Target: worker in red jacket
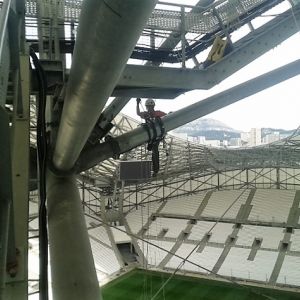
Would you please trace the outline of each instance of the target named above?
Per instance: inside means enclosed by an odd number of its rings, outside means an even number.
[[[152,99],[147,99],[145,103],[146,109],[148,111],[142,112],[140,110],[139,104],[141,103],[141,99],[139,98],[137,98],[137,105],[136,109],[137,115],[146,120],[149,119],[161,118],[167,114],[159,110],[154,110],[155,104],[154,100]]]
[[[154,110],[155,104],[154,100],[152,99],[147,99],[145,103],[146,108],[146,112],[141,112],[139,106],[141,102],[141,98],[137,98],[137,104],[136,109],[137,115],[138,115],[145,120],[147,124],[154,125],[154,121],[159,122],[160,125],[163,126],[161,120],[159,119],[167,114],[163,112],[158,110]],[[162,139],[163,141],[163,137],[162,135],[159,139],[155,138],[151,141],[149,141],[147,149],[152,152],[152,161],[153,167],[152,169],[154,178],[156,176],[159,170],[159,144]]]

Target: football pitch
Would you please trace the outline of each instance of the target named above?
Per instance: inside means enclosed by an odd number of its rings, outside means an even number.
[[[175,275],[168,283],[157,296],[154,300],[192,300],[196,299],[203,300],[263,300],[267,299],[276,300],[300,300],[300,293],[288,292],[271,289],[254,287],[250,286],[242,287],[229,283],[205,279]],[[146,271],[137,269],[115,279],[102,287],[102,295],[104,300],[150,300],[156,293],[162,285],[170,276],[170,274],[151,271]]]

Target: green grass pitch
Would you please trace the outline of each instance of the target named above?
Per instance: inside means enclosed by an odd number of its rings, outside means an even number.
[[[300,293],[286,292],[276,290],[253,287],[239,287],[229,283],[199,278],[180,276],[175,275],[170,281],[163,290],[155,299],[156,300],[210,300],[263,300],[267,299],[280,300],[300,300]],[[169,278],[169,274],[157,272],[140,270],[134,270],[110,282],[102,287],[102,295],[104,300],[150,300],[165,281]]]

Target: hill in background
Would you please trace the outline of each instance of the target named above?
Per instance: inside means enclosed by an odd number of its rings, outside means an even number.
[[[214,119],[208,118],[201,118],[189,123],[182,126],[173,131],[176,133],[183,133],[189,136],[194,137],[204,136],[208,140],[218,140],[222,141],[225,140],[229,141],[232,138],[241,138],[241,131],[233,128],[224,123]],[[268,135],[274,133],[279,133],[283,137],[290,135],[294,132],[294,130],[290,130],[267,128],[262,128],[261,137],[263,138]]]

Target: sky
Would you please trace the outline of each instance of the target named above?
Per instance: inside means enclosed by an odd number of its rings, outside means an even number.
[[[297,128],[300,124],[300,76],[295,77],[261,92],[251,96],[220,110],[206,116],[204,118],[213,118],[225,123],[232,128],[244,131],[248,131],[252,128],[270,127],[274,128],[291,129]],[[218,93],[231,87],[239,83],[243,82],[293,61],[300,59],[300,34],[299,32],[228,78],[213,88],[207,91],[203,90],[196,90],[188,92],[172,100],[162,100],[156,99],[156,108],[165,112],[174,111]],[[255,26],[259,26],[271,18],[269,15],[273,15],[279,13],[282,8],[289,6],[286,0],[282,5],[275,8],[265,16],[257,18],[253,23]],[[131,99],[122,112],[134,118],[138,119],[135,113],[135,99]],[[238,38],[246,34],[248,29],[244,27],[239,31],[232,35],[233,40]],[[198,61],[203,61],[207,56],[209,49],[202,53],[202,57],[198,57]],[[193,3],[196,2],[192,0],[189,2]],[[300,30],[299,23],[297,25]]]

